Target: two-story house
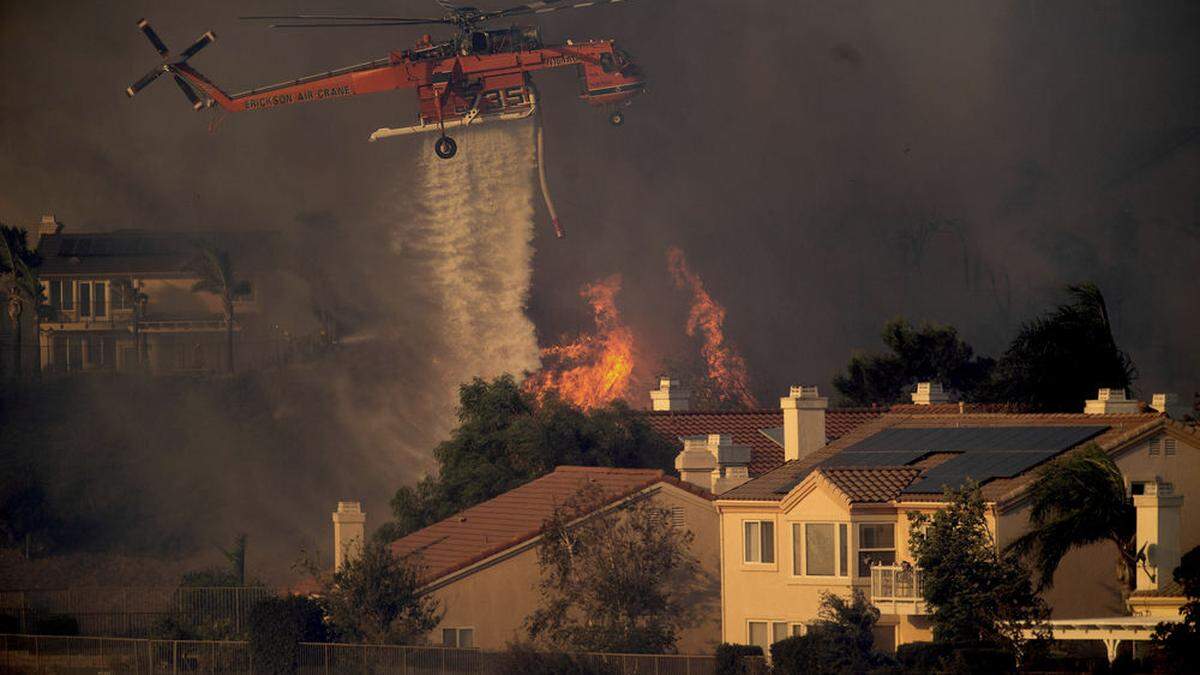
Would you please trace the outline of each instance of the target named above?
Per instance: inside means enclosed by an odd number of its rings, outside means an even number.
[[[41,261],[37,269],[46,303],[39,327],[38,343],[42,372],[116,371],[185,372],[217,371],[223,369],[226,326],[220,298],[212,293],[191,291],[199,277],[189,267],[203,245],[229,252],[236,277],[249,281],[251,293],[236,299],[234,330],[239,351],[255,350],[258,341],[247,338],[257,324],[261,324],[259,290],[269,236],[262,233],[165,233],[127,230],[110,232],[69,233],[49,215],[40,227],[37,251]]]

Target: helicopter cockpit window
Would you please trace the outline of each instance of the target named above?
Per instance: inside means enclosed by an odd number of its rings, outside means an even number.
[[[489,42],[488,35],[483,32],[475,32],[471,34],[471,49],[472,53],[487,53],[489,50]]]
[[[614,61],[612,54],[608,53],[602,53],[599,58],[602,69],[607,73],[613,73],[619,71]]]

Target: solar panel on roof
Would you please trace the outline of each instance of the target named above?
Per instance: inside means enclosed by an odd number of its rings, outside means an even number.
[[[825,467],[883,466],[903,466],[916,461],[930,453],[921,450],[913,451],[861,452],[842,452],[821,464]]]
[[[998,478],[1011,478],[1055,456],[1059,452],[1048,450],[1037,452],[991,452],[981,451],[964,453],[929,469],[923,477],[901,490],[906,493],[940,493],[947,488],[958,488],[970,480],[979,483]]]
[[[76,243],[75,239],[67,238],[62,241],[59,248],[59,255],[67,256],[71,256],[75,255]]]
[[[782,427],[773,427],[775,428],[760,429],[759,433],[766,437],[780,447],[785,447],[784,431]]]

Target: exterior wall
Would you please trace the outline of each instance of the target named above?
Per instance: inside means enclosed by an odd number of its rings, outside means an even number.
[[[541,576],[537,561],[539,538],[450,577],[431,593],[441,604],[444,614],[440,623],[429,636],[430,643],[441,644],[443,628],[474,628],[474,646],[487,649],[502,649],[511,641],[525,638],[524,619],[539,607],[540,597],[537,586]],[[720,640],[720,609],[718,519],[712,502],[665,483],[660,483],[650,498],[659,506],[682,508],[685,526],[695,535],[691,551],[701,563],[702,582],[689,603],[696,611],[696,625],[683,631],[677,646],[679,653],[703,654],[712,653]]]
[[[1111,543],[1101,542],[1071,552],[1064,559],[1055,575],[1055,584],[1043,595],[1052,608],[1052,618],[1080,618],[1127,614],[1121,585],[1117,579],[1118,559]],[[1149,439],[1136,443],[1115,458],[1127,483],[1159,480],[1173,484],[1175,493],[1184,497],[1181,509],[1181,552],[1185,553],[1200,544],[1200,448],[1195,446],[1196,440],[1164,431],[1153,437],[1161,440],[1170,437],[1176,439],[1176,454],[1167,456],[1163,450],[1156,457],[1149,454]],[[1001,515],[999,540],[1002,546],[1012,541],[1027,529],[1028,509],[1027,505]]]

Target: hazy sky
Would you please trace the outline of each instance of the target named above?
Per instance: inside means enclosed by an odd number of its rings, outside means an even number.
[[[1001,349],[1017,325],[1052,301],[1063,283],[1096,280],[1109,298],[1122,343],[1142,372],[1140,393],[1169,389],[1187,396],[1200,385],[1197,264],[1200,260],[1200,2],[804,1],[639,0],[620,6],[554,14],[539,20],[545,39],[612,37],[635,56],[650,78],[650,93],[636,101],[620,130],[578,100],[572,71],[539,75],[545,106],[550,180],[569,239],[554,241],[540,209],[529,313],[543,341],[586,325],[589,314],[576,292],[583,283],[618,272],[625,276],[624,307],[651,361],[682,348],[686,297],[672,287],[665,265],[665,247],[679,244],[716,298],[727,305],[729,334],[746,354],[755,393],[768,402],[793,383],[826,383],[854,348],[874,348],[880,326],[890,316],[953,323],[983,352]],[[220,38],[191,63],[230,91],[383,56],[419,37],[418,29],[283,32],[236,20],[239,13],[324,9],[425,15],[437,11],[431,0],[335,2],[4,2],[0,3],[0,219],[22,225],[51,210],[72,228],[269,227],[311,244],[352,270],[383,234],[366,224],[382,199],[406,195],[421,143],[406,138],[368,145],[369,131],[412,119],[413,98],[406,92],[230,116],[211,134],[212,111],[195,114],[165,77],[131,102],[122,90],[158,60],[133,23],[145,15],[175,50],[212,28]],[[350,293],[386,296],[397,289],[357,286]]]

